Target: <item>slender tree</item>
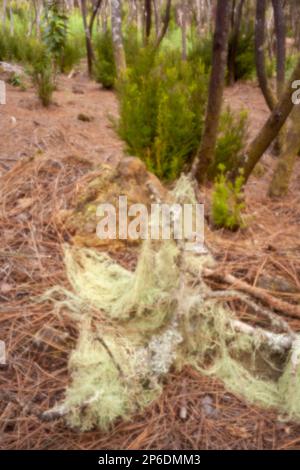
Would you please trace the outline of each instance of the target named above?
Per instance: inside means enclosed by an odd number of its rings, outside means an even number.
[[[287,143],[284,150],[280,156],[272,178],[268,193],[270,197],[279,197],[283,196],[288,192],[289,184],[298,155],[300,147],[300,105],[294,107],[291,117],[292,124],[287,134]]]
[[[257,0],[256,5],[256,12],[255,35],[255,52],[256,68],[259,84],[268,106],[271,111],[273,110],[276,104],[276,98],[273,93],[269,85],[266,72],[265,57],[265,39],[266,17],[266,0]]]
[[[166,8],[162,27],[157,37],[155,46],[157,49],[160,45],[167,32],[169,25],[171,16],[171,12],[172,0],[167,0]]]
[[[284,89],[285,81],[286,52],[286,26],[285,17],[282,0],[272,0],[274,15],[275,30],[276,40],[276,72],[277,94],[277,99],[281,99],[280,98]],[[285,125],[280,132],[274,146],[274,150],[275,154],[279,155],[283,152],[285,143],[286,132],[285,131]]]
[[[225,78],[227,59],[231,0],[217,0],[215,32],[213,42],[213,52],[212,69],[210,78],[208,102],[206,115],[204,132],[200,148],[194,166],[193,171],[199,183],[205,183],[210,166],[213,164],[220,116],[221,112],[223,94],[225,82]]]
[[[276,35],[276,51],[277,85],[277,95],[279,99],[284,89],[285,81],[286,52],[286,27],[285,18],[282,0],[272,0],[273,7],[274,13],[275,31]]]
[[[149,42],[150,37],[152,28],[152,0],[145,0],[144,4],[145,22],[145,44],[148,44]]]
[[[277,136],[290,114],[294,106],[294,103],[292,97],[295,90],[293,87],[293,83],[299,79],[300,75],[300,59],[299,59],[288,84],[278,103],[274,108],[270,116],[263,127],[253,141],[249,145],[244,155],[243,163],[242,161],[240,166],[239,164],[232,174],[234,179],[238,172],[238,167],[244,171],[245,181],[246,183],[254,168],[264,153]]]
[[[230,36],[229,44],[228,57],[228,64],[229,84],[232,85],[236,82],[236,59],[238,48],[240,34],[241,24],[243,9],[245,2],[245,0],[241,0],[236,4],[235,0],[234,0],[232,10],[232,28]]]
[[[118,76],[120,77],[126,69],[126,61],[124,48],[123,44],[122,25],[122,5],[121,0],[111,0],[111,12],[112,34],[113,42],[115,59],[117,71]]]
[[[91,36],[87,21],[87,5],[86,0],[81,0],[81,6],[82,18],[84,27],[85,35],[86,46],[87,56],[88,70],[88,74],[91,78],[92,74],[92,65],[94,57],[91,39]]]
[[[93,27],[97,14],[100,9],[103,0],[95,0],[93,3],[93,7],[92,12],[89,23],[87,19],[87,5],[86,0],[81,0],[81,6],[82,16],[85,34],[86,46],[87,56],[88,70],[88,74],[91,78],[92,74],[92,70],[94,58],[94,54],[92,42]]]

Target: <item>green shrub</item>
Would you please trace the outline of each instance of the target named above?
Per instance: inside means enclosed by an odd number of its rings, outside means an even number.
[[[59,7],[57,3],[54,1],[50,3],[47,11],[46,22],[43,32],[43,40],[46,46],[48,51],[51,55],[55,69],[56,70],[62,66],[66,53],[65,49],[67,42],[68,28],[67,26],[68,18],[65,14],[61,12]]]
[[[128,66],[131,67],[135,64],[136,58],[138,56],[140,49],[142,46],[142,42],[137,29],[135,26],[129,26],[126,31],[124,35],[124,46],[126,57],[126,61]]]
[[[36,38],[32,37],[28,37],[20,33],[16,33],[12,35],[6,30],[2,30],[4,31],[0,31],[0,60],[3,61],[13,62],[17,62],[25,64],[31,64],[36,61],[39,61],[45,50],[44,44]]]
[[[134,64],[128,71],[126,80],[119,85],[120,109],[119,134],[126,142],[130,153],[138,156],[146,162],[148,169],[164,180],[173,180],[178,176],[185,166],[189,164],[199,145],[202,131],[207,89],[207,76],[201,62],[191,64],[181,61],[180,51],[164,52],[156,56],[150,48],[144,48],[138,55]]]
[[[212,220],[214,225],[219,228],[225,228],[231,230],[236,230],[245,226],[242,216],[242,212],[245,207],[244,199],[242,189],[243,191],[244,178],[242,173],[237,177],[234,183],[227,180],[225,173],[225,168],[221,163],[219,166],[220,175],[216,178],[212,198]]]
[[[238,45],[236,60],[236,66],[235,70],[236,74],[236,80],[243,80],[252,79],[256,76],[255,55],[254,43],[255,45],[254,36],[254,27],[247,32],[241,32],[239,40]]]
[[[9,82],[12,86],[20,88],[23,91],[27,90],[26,89],[26,85],[23,79],[23,77],[16,73],[12,73],[14,74],[9,78]]]
[[[189,52],[188,57],[188,61],[193,62],[201,60],[205,68],[206,73],[208,73],[211,67],[212,63],[212,50],[213,44],[211,35],[206,35],[208,36],[196,40],[192,46]]]
[[[73,36],[69,38],[64,46],[62,53],[58,58],[58,62],[59,70],[63,73],[67,73],[71,71],[75,65],[79,63],[81,59],[85,57],[85,46],[83,42],[81,37],[73,37]]]
[[[252,26],[248,32],[242,31],[239,39],[236,57],[235,70],[236,75],[234,79],[238,80],[253,79],[256,73],[255,62],[254,37],[254,30]],[[188,60],[192,62],[200,58],[205,67],[206,72],[209,72],[212,64],[212,49],[213,45],[212,40],[212,36],[209,35],[200,39],[199,39],[194,42],[188,55]]]
[[[102,84],[104,88],[109,89],[113,88],[115,84],[117,73],[115,64],[113,48],[111,32],[109,31],[104,33],[97,36],[95,43],[96,60],[95,65],[95,75],[96,81]]]
[[[52,99],[52,95],[55,88],[55,83],[51,60],[50,60],[46,54],[40,61],[34,63],[31,69],[31,74],[34,86],[36,87],[38,96],[43,106],[48,107],[51,103]]]
[[[226,172],[230,171],[236,166],[236,162],[240,160],[242,155],[242,152],[245,147],[247,135],[247,125],[248,123],[247,112],[243,111],[238,114],[233,113],[229,108],[224,112],[222,113],[219,126],[219,132],[215,155],[215,161],[213,166],[210,170],[210,175],[213,179],[217,172],[220,164],[224,166]]]

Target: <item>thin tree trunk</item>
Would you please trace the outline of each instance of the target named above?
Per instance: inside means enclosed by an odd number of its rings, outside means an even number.
[[[145,14],[145,44],[148,44],[149,42],[150,37],[152,28],[152,0],[145,0],[144,12]]]
[[[130,27],[134,24],[137,24],[137,5],[136,0],[130,0],[129,5],[129,10],[127,20],[127,26]]]
[[[268,106],[271,111],[273,110],[276,104],[276,99],[269,85],[266,73],[265,60],[265,38],[266,16],[266,0],[257,0],[256,7],[256,14],[255,37],[255,54],[257,75],[260,87],[265,98],[266,102]]]
[[[156,34],[156,38],[158,38],[160,31],[160,14],[159,7],[157,1],[158,0],[152,0],[153,6],[154,16],[155,28]]]
[[[102,32],[105,33],[107,32],[108,26],[108,0],[104,0],[104,3],[101,14],[101,18]]]
[[[114,51],[116,66],[118,77],[121,77],[126,69],[126,61],[124,48],[123,44],[122,27],[122,7],[121,0],[111,0],[111,11],[112,33]]]
[[[240,0],[236,8],[236,13],[234,7],[233,16],[233,24],[232,31],[229,43],[228,60],[229,84],[232,85],[236,82],[236,59],[240,34],[241,23],[244,3],[245,3],[245,0]]]
[[[9,9],[10,15],[10,34],[13,35],[14,33],[14,19],[12,5],[11,0],[10,1]]]
[[[277,95],[279,99],[284,89],[285,79],[286,52],[286,30],[285,17],[284,13],[282,0],[272,0],[273,7],[274,11],[275,29],[276,37],[276,45],[277,67]]]
[[[287,144],[284,152],[280,155],[269,189],[268,193],[270,197],[280,197],[286,195],[288,191],[289,184],[298,155],[298,152],[300,148],[300,105],[294,107],[293,111],[291,114],[292,125],[287,135]]]
[[[279,132],[289,116],[294,106],[292,98],[295,91],[292,84],[299,79],[300,75],[300,59],[299,59],[288,84],[278,104],[276,105],[267,121],[254,140],[250,144],[244,156],[244,160],[240,167],[244,172],[245,181],[246,183],[254,168],[264,153],[277,136]],[[238,172],[238,167],[232,176],[235,177]]]
[[[196,27],[198,38],[201,38],[202,32],[202,10],[201,6],[202,0],[195,0],[196,2]]]
[[[178,10],[178,16],[179,24],[181,28],[182,49],[182,58],[184,61],[187,60],[187,9],[186,0],[183,0]]]
[[[6,16],[7,4],[7,0],[3,0],[3,5],[2,22],[3,30],[5,29],[6,23],[6,18],[7,14]]]
[[[286,30],[285,17],[284,13],[282,0],[272,0],[274,14],[274,18],[276,39],[276,72],[277,78],[277,97],[279,100],[281,96],[284,89],[285,81],[286,50]],[[283,127],[279,134],[274,146],[274,154],[279,155],[284,151],[285,139],[286,132],[285,131],[285,127]]]
[[[90,31],[87,21],[87,13],[86,0],[81,0],[81,6],[82,16],[85,34],[86,46],[87,56],[88,70],[88,74],[90,78],[92,76],[92,72],[93,58],[94,58],[92,45]]]
[[[172,0],[167,0],[165,15],[163,21],[163,25],[159,34],[156,41],[155,47],[158,48],[160,45],[167,32],[170,21],[171,15],[171,10]]]
[[[213,164],[219,124],[225,80],[228,46],[228,41],[230,17],[230,10],[231,0],[218,0],[217,4],[216,19],[216,24],[213,43],[213,60],[210,80],[208,101],[204,132],[200,148],[196,160],[193,171],[197,179],[200,184],[206,181],[209,168]]]
[[[95,0],[93,7],[93,9],[89,24],[89,34],[92,41],[93,28],[95,20],[100,9],[102,5],[102,0]]]

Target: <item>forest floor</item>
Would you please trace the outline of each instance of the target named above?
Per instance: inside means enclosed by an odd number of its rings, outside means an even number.
[[[62,236],[54,222],[56,210],[67,207],[78,179],[102,162],[114,165],[124,156],[124,147],[114,132],[112,121],[118,114],[117,99],[113,93],[101,90],[97,84],[88,80],[81,72],[71,78],[61,77],[54,104],[47,110],[40,106],[31,87],[24,92],[7,84],[7,105],[0,107],[0,225],[1,229],[0,250],[0,339],[7,343],[8,366],[0,369],[0,449],[278,449],[300,449],[300,425],[282,421],[275,411],[266,411],[245,402],[225,390],[221,383],[213,378],[204,377],[190,367],[179,373],[171,373],[166,380],[163,394],[141,415],[135,416],[131,421],[118,423],[107,433],[96,431],[81,433],[67,429],[62,421],[49,423],[41,422],[34,410],[47,410],[62,397],[68,379],[67,364],[68,356],[76,337],[75,328],[53,315],[50,304],[42,308],[30,299],[57,283],[66,283],[61,248]],[[246,190],[247,210],[246,216],[247,226],[243,231],[232,233],[207,229],[206,242],[218,261],[220,268],[288,302],[300,303],[300,161],[295,171],[289,194],[282,201],[270,201],[266,194],[272,168],[277,160],[269,153],[264,157],[262,174],[251,178]],[[242,83],[226,90],[226,102],[235,110],[246,108],[249,112],[249,137],[254,135],[269,114],[258,88],[254,84]],[[40,340],[39,332],[45,324],[49,331],[55,328],[67,333],[68,341],[55,341],[49,332],[49,339]],[[230,304],[242,318],[247,318],[248,312],[237,302],[231,299]],[[300,319],[287,318],[295,331],[300,331]],[[78,119],[80,113],[91,119],[87,122]]]

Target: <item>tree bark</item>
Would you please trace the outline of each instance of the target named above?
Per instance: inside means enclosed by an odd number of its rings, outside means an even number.
[[[275,30],[276,40],[276,57],[277,97],[279,100],[281,96],[284,89],[285,81],[286,50],[286,30],[285,17],[283,8],[283,4],[282,0],[272,0],[274,15]],[[285,127],[283,127],[279,134],[277,139],[274,145],[274,153],[279,156],[284,150],[286,133],[285,131]]]
[[[287,144],[284,152],[280,155],[269,189],[268,193],[270,197],[280,197],[286,195],[288,191],[290,181],[297,158],[300,147],[300,105],[295,106],[291,115],[292,124],[290,129],[287,134]]]
[[[165,15],[163,21],[163,25],[157,38],[155,46],[157,48],[159,47],[161,43],[167,32],[170,21],[171,15],[171,10],[172,0],[167,0]]]
[[[277,95],[279,99],[284,89],[285,79],[286,50],[286,30],[285,17],[283,8],[283,4],[282,0],[272,0],[273,7],[274,13],[275,29],[276,37],[276,46],[277,68]]]
[[[126,69],[126,61],[124,48],[123,44],[122,27],[122,9],[121,0],[111,0],[111,11],[112,33],[115,59],[117,72],[119,79],[123,74]]]
[[[94,23],[98,13],[102,5],[102,0],[95,0],[93,7],[93,9],[89,24],[89,28],[90,38],[92,38],[93,30]]]
[[[257,0],[256,7],[255,39],[255,52],[256,68],[259,84],[265,99],[268,106],[271,111],[273,110],[276,104],[276,99],[269,85],[266,73],[265,58],[265,37],[266,15],[266,0]]]
[[[81,0],[81,7],[82,17],[85,34],[86,48],[87,54],[88,74],[90,78],[92,75],[92,66],[94,57],[91,39],[90,31],[87,22],[87,9],[86,0]]]
[[[269,118],[254,140],[250,144],[246,152],[241,166],[240,167],[244,172],[245,181],[246,183],[254,168],[264,153],[277,136],[283,125],[284,125],[294,106],[292,98],[295,91],[292,84],[299,79],[300,75],[300,59],[299,59],[288,84],[278,103],[273,110]],[[234,178],[238,172],[238,167],[232,175]]]
[[[102,3],[102,0],[96,0],[94,1],[92,14],[88,25],[87,16],[87,9],[86,0],[81,0],[81,6],[82,16],[85,34],[86,45],[87,57],[88,69],[88,73],[89,77],[92,77],[94,57],[94,53],[93,49],[92,40],[93,28],[95,20]]]
[[[7,14],[6,16],[7,6],[7,0],[3,0],[2,21],[2,25],[4,31],[6,24],[6,18]]]
[[[236,57],[238,49],[242,16],[245,0],[240,0],[237,6],[233,11],[233,22],[231,35],[229,43],[228,60],[229,84],[232,85],[235,83],[236,79]]]
[[[223,94],[225,83],[225,77],[227,60],[228,42],[230,15],[230,8],[231,0],[218,0],[217,4],[215,32],[213,42],[213,58],[212,69],[210,78],[208,102],[206,114],[204,133],[193,171],[200,185],[205,182],[207,178],[208,171],[214,160],[215,149],[216,145],[219,122],[221,111]]]
[[[148,44],[149,42],[150,37],[152,28],[152,0],[145,0],[144,6],[145,20],[145,44]]]

